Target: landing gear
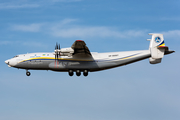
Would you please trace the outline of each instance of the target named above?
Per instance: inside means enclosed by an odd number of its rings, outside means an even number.
[[[83,74],[85,77],[88,76],[88,70],[83,70]],[[74,75],[73,70],[69,70],[69,72],[68,70],[69,76],[73,76]],[[81,76],[81,70],[76,70],[76,74],[77,76]]]
[[[84,70],[83,74],[84,76],[88,76],[88,70]]]
[[[74,75],[73,70],[69,70],[69,76],[73,76]]]
[[[26,71],[26,75],[29,76],[32,74],[27,70]]]
[[[78,76],[82,75],[81,74],[80,70],[76,70],[76,75]]]

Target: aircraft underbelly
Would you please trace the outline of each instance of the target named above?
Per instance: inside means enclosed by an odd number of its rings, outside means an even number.
[[[57,70],[61,71],[62,69],[62,71],[72,69],[81,69],[79,70],[83,69],[87,69],[88,70],[93,69],[97,69],[98,68],[98,64],[97,66],[96,62],[92,61],[88,62],[64,62],[58,61],[60,62],[53,62],[49,64],[49,68],[52,70],[56,70],[59,71]]]
[[[125,59],[111,60],[102,62],[98,62],[97,64],[99,68],[99,69],[92,70],[92,71],[96,71],[108,69],[116,67],[121,66],[135,62],[145,59],[150,57],[150,54],[149,53],[145,53],[140,55],[139,55],[132,58]]]
[[[50,62],[51,61],[25,61],[27,62],[23,62],[16,65],[15,67],[25,69],[43,69],[41,70],[45,69],[45,70],[49,68],[48,66]]]

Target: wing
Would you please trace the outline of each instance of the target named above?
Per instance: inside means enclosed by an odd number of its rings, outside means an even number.
[[[71,47],[74,51],[73,55],[78,54],[90,55],[91,57],[91,54],[88,48],[89,47],[87,47],[85,42],[81,40],[76,40]]]

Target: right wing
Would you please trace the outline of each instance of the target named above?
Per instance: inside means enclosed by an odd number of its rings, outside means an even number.
[[[74,51],[73,55],[79,54],[90,55],[91,57],[91,54],[88,48],[89,47],[87,47],[85,42],[81,40],[76,40],[71,47]]]

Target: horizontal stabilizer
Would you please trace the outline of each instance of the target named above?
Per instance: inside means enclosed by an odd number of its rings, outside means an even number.
[[[166,51],[165,51],[164,55],[170,54],[176,51],[170,50]]]

